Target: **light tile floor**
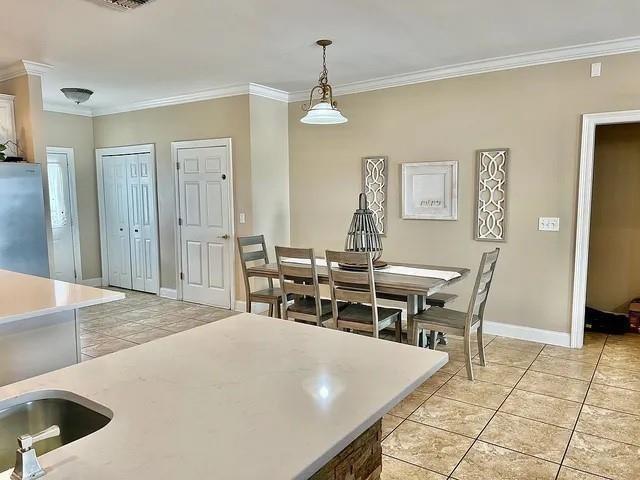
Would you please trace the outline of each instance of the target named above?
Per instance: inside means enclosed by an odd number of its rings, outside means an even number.
[[[450,336],[448,345],[438,347],[451,355],[449,363],[395,407],[383,420],[383,480],[434,480],[438,479],[477,480],[526,479],[555,480],[640,479],[640,339],[640,335],[611,336],[587,333],[584,349],[576,350],[499,337],[485,337],[488,366],[474,365],[477,379],[473,382],[467,381],[461,339]],[[148,294],[126,291],[126,300],[80,309],[83,360],[87,360],[227,317],[237,312],[159,298]]]
[[[382,480],[413,479],[499,480],[503,479],[578,480],[614,479],[640,480],[640,335],[610,336],[602,334],[587,334],[584,349],[576,350],[499,337],[486,339],[487,367],[475,364],[476,382],[467,381],[461,340],[451,336],[447,346],[438,347],[450,353],[450,362],[438,373],[406,398],[383,419],[383,448],[384,458]]]
[[[87,360],[189,329],[222,319],[239,313],[218,308],[161,298],[150,294],[125,290],[113,289],[126,293],[126,298],[122,300],[80,309],[79,313],[83,362]]]

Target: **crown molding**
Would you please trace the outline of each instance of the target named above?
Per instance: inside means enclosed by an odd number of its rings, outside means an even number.
[[[42,77],[47,72],[53,68],[53,66],[47,64],[23,60],[21,60],[0,70],[0,81],[5,81],[25,75],[34,75]]]
[[[70,104],[66,105],[44,102],[43,107],[44,111],[67,114],[84,116],[87,117],[92,117],[93,115],[92,109],[88,107],[75,106]]]
[[[369,80],[349,83],[335,86],[333,90],[335,96],[357,93],[465,76],[526,67],[604,56],[628,53],[640,51],[640,36],[620,39],[538,51],[492,58],[476,61],[429,69],[403,74],[381,77]],[[290,93],[289,102],[305,101],[308,97],[308,90]]]
[[[249,83],[249,94],[263,97],[278,101],[285,102],[289,102],[289,93],[285,91],[266,86],[259,84],[253,83]]]
[[[195,102],[240,95],[254,95],[279,101],[285,102],[289,102],[289,95],[287,92],[262,85],[253,83],[232,85],[193,93],[137,102],[111,107],[96,108],[88,110],[89,116],[100,116],[126,112]],[[74,113],[70,111],[65,111],[61,113]],[[52,106],[54,109],[58,106]]]
[[[160,107],[189,103],[219,98],[248,94],[249,90],[248,84],[237,84],[193,93],[131,103],[112,107],[97,108],[92,110],[94,116],[99,116]]]

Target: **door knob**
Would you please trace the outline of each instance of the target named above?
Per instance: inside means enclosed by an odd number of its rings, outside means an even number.
[[[225,239],[229,239],[229,235],[227,234],[223,234],[225,235],[221,235],[216,238],[224,239],[227,240]]]

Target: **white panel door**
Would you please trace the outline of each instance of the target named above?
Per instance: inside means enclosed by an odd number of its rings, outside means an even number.
[[[130,240],[131,262],[132,289],[136,290],[145,291],[145,266],[144,249],[141,228],[141,218],[139,168],[138,155],[127,155],[127,164],[126,168],[127,174],[128,203],[129,215],[129,234]]]
[[[127,181],[127,171],[128,155],[123,155],[103,157],[103,176],[105,216],[108,260],[108,279],[109,285],[130,289],[132,288],[131,262],[129,224],[129,207]]]
[[[149,153],[130,155],[129,167],[130,217],[132,219],[130,227],[132,258],[132,268],[134,289],[158,294],[159,287],[157,226],[155,176],[155,171],[153,159]]]
[[[47,168],[50,210],[53,244],[53,270],[51,274],[52,278],[72,283],[76,281],[76,275],[74,251],[74,235],[70,186],[69,167],[67,154],[61,153],[47,153]]]
[[[179,206],[182,272],[181,279],[183,300],[231,308],[231,282],[229,252],[233,240],[230,235],[231,229],[229,185],[229,152],[226,146],[197,148],[181,148],[177,150],[178,172]]]

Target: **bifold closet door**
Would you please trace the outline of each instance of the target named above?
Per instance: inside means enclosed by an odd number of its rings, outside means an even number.
[[[153,163],[150,154],[129,155],[128,163],[128,193],[130,226],[131,266],[133,289],[157,294],[159,287],[159,282],[157,266],[157,258],[158,254],[156,238],[157,226],[155,202],[155,183]]]
[[[103,157],[103,185],[105,210],[104,215],[107,233],[108,276],[109,285],[128,289],[132,289],[129,228],[129,207],[127,181],[127,155]]]
[[[107,232],[109,275],[109,284],[115,286],[153,293],[159,293],[158,248],[158,233],[156,205],[155,171],[153,157],[148,153],[111,156],[102,157],[105,199],[104,203]]]

